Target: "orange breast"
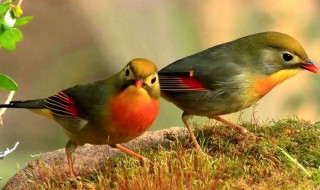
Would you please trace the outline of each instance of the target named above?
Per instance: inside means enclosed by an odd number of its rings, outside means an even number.
[[[113,98],[110,103],[109,108],[111,115],[110,119],[112,122],[111,126],[109,126],[110,130],[110,142],[114,137],[118,141],[122,141],[125,142],[137,137],[147,130],[151,125],[155,119],[159,111],[159,104],[158,100],[151,99],[149,95],[146,90],[142,88],[138,88],[131,86],[119,95]],[[117,143],[123,143],[119,142]]]
[[[285,80],[292,77],[298,73],[300,71],[296,69],[291,69],[293,70],[283,70],[266,77],[263,77],[257,78],[254,82],[253,90],[256,97],[262,97],[266,94],[274,87],[278,84],[282,83]]]

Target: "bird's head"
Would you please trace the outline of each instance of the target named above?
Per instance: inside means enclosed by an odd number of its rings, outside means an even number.
[[[158,99],[160,96],[160,89],[158,77],[157,72],[157,67],[150,61],[146,59],[142,58],[138,58],[131,60],[120,73],[120,77],[122,78],[124,82],[122,86],[125,88],[130,87],[134,87],[138,89],[143,89],[148,92],[149,95],[154,99]]]
[[[307,70],[314,73],[318,73],[318,66],[310,59],[309,59],[307,54],[299,42],[292,37],[286,34],[275,32],[264,32],[244,37],[234,41],[233,45],[237,52],[238,58],[242,59],[243,67],[246,70],[251,74],[250,81],[252,81],[254,93],[260,98],[270,91],[276,85],[295,75],[301,70]]]
[[[243,48],[244,50],[249,52],[248,55],[250,62],[254,64],[253,67],[259,71],[266,75],[271,75],[283,70],[296,71],[303,69],[307,70],[314,73],[317,73],[319,69],[315,63],[310,59],[304,49],[298,41],[289,35],[277,32],[265,32],[252,35],[242,38],[237,40],[245,42],[240,44],[245,44]]]

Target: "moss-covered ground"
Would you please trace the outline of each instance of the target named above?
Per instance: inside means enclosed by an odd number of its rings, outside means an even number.
[[[297,118],[288,118],[277,121],[273,121],[263,124],[241,124],[260,138],[256,141],[240,134],[223,125],[205,126],[194,125],[198,140],[204,149],[203,152],[194,150],[188,136],[184,136],[178,139],[174,139],[169,149],[159,148],[139,153],[156,163],[153,169],[146,165],[142,166],[136,159],[123,155],[106,160],[102,170],[90,169],[86,175],[78,176],[77,180],[71,179],[64,174],[59,173],[56,168],[50,168],[44,165],[43,170],[28,174],[32,180],[27,181],[21,185],[28,189],[128,189],[133,190],[192,189],[200,190],[205,189],[278,189],[320,189],[320,125],[311,123]]]

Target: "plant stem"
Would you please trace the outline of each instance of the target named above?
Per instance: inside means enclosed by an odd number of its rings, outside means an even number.
[[[17,6],[21,6],[21,5],[23,1],[24,0],[19,0],[18,4],[17,5]]]
[[[9,104],[13,97],[15,93],[15,91],[11,91],[8,97],[7,96],[7,101],[6,99],[5,104]],[[2,115],[4,114],[7,108],[2,108],[0,111],[0,125],[3,125]]]

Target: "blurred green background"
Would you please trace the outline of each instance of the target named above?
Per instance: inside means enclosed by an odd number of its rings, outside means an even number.
[[[108,77],[116,72],[132,59],[138,57],[148,58],[158,65],[159,69],[176,60],[208,48],[214,45],[235,39],[242,36],[264,31],[277,31],[289,34],[298,39],[314,61],[320,63],[320,1],[265,0],[261,1],[249,0],[244,1],[234,0],[225,1],[211,0],[202,1],[180,0],[170,0],[154,1],[144,0],[122,1],[113,0],[103,1],[94,0],[86,1],[40,0],[42,1],[24,1],[22,7],[26,15],[34,15],[31,23],[21,28],[24,35],[24,40],[18,44],[16,52],[8,52],[0,49],[0,72],[9,75],[19,84],[19,90],[13,99],[17,100],[32,99],[46,97],[71,86],[81,83],[85,83]],[[17,140],[20,144],[16,151],[0,162],[0,189],[10,177],[29,162],[34,159],[33,155],[65,147],[67,139],[58,124],[25,110],[8,110],[4,116],[4,126],[0,126],[0,150],[8,147],[12,147]],[[295,115],[313,122],[320,120],[319,84],[319,76],[307,72],[303,72],[278,87],[262,99],[254,110],[256,117],[264,121]],[[183,126],[181,119],[181,111],[173,105],[162,100],[160,115],[150,130],[154,130],[176,126]],[[241,121],[252,121],[252,107],[241,113]],[[225,117],[235,121],[239,120],[239,113]],[[0,91],[0,101],[4,102],[8,94]],[[209,123],[208,119],[197,119],[203,123]]]

